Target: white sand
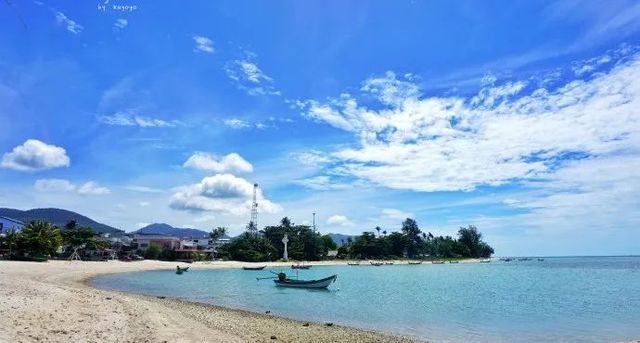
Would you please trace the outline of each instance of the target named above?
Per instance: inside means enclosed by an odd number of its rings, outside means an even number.
[[[44,263],[5,261],[0,261],[0,342],[219,342],[405,342],[409,339],[338,326],[328,327],[320,323],[304,326],[302,322],[266,315],[189,302],[94,289],[85,284],[87,279],[101,274],[134,271],[175,268],[176,262],[143,261],[135,262],[80,262],[52,261]],[[191,269],[218,268],[239,268],[247,263],[234,262],[192,263]]]

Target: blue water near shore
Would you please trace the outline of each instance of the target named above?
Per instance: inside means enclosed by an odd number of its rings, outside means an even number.
[[[334,323],[440,341],[497,341],[520,342],[546,341],[581,342],[621,341],[640,338],[640,257],[576,257],[526,261],[436,265],[348,266],[316,266],[299,274],[301,278],[309,279],[338,274],[338,280],[327,290],[306,290],[275,287],[271,280],[257,281],[257,276],[269,276],[268,270],[257,272],[238,270],[193,270],[178,276],[173,271],[151,271],[102,276],[92,281],[93,286],[130,292],[167,296],[259,312],[270,310],[272,314],[302,320]]]

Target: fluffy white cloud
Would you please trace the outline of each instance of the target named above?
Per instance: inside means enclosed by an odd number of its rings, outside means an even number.
[[[34,188],[39,191],[46,192],[75,192],[82,195],[104,195],[112,193],[109,188],[98,185],[96,182],[90,181],[78,186],[68,180],[62,179],[38,179],[34,184]]]
[[[255,54],[248,52],[246,58],[228,62],[225,66],[225,71],[230,79],[235,82],[236,86],[251,95],[280,95],[280,92],[273,87],[273,79],[263,72],[253,60],[255,58]]]
[[[381,212],[383,218],[388,219],[400,221],[402,221],[408,218],[414,218],[414,214],[412,213],[396,209],[389,208],[387,209],[383,209]]]
[[[242,178],[229,174],[217,174],[202,179],[199,183],[176,188],[171,200],[170,205],[173,209],[196,211],[207,211],[225,213],[236,215],[244,215],[249,213],[251,208],[253,191],[253,184]],[[259,212],[266,213],[276,213],[281,210],[280,206],[264,198],[261,189],[258,189],[257,196],[257,200],[259,204]]]
[[[70,165],[70,160],[64,148],[47,144],[35,139],[29,139],[21,145],[17,146],[10,152],[4,154],[0,166],[5,168],[23,171],[34,171],[62,167],[66,167]]]
[[[238,154],[236,153],[231,153],[221,158],[219,158],[211,154],[204,152],[195,152],[183,165],[183,167],[211,171],[218,173],[237,172],[253,172],[253,166]]]
[[[114,29],[117,30],[121,30],[128,26],[128,20],[120,18],[118,19],[116,19],[114,23]]]
[[[107,187],[103,187],[92,181],[90,181],[81,185],[78,189],[78,193],[84,195],[104,195],[109,194],[112,192]]]
[[[587,80],[575,80],[555,89],[534,88],[525,82],[516,81],[484,88],[476,95],[469,98],[451,97],[423,97],[407,80],[398,80],[394,73],[388,73],[382,78],[364,81],[362,90],[377,97],[382,105],[371,108],[362,106],[354,96],[346,93],[325,103],[308,100],[306,116],[356,134],[360,146],[335,151],[332,156],[341,162],[333,171],[370,181],[390,188],[423,191],[468,191],[482,185],[497,185],[536,178],[553,173],[562,166],[563,161],[593,156],[604,156],[632,150],[636,155],[640,149],[640,56],[635,52],[618,60],[611,69],[600,71]]]
[[[249,128],[251,125],[247,122],[240,119],[234,118],[229,118],[231,119],[226,119],[223,121],[225,125],[230,127],[234,129],[238,129]]]
[[[195,50],[198,51],[208,53],[214,53],[215,51],[214,47],[213,46],[213,42],[210,38],[203,36],[193,36],[193,40],[195,41],[196,45],[196,46]]]
[[[59,12],[55,12],[57,22],[65,26],[67,31],[68,31],[74,34],[77,34],[83,31],[84,27],[69,18],[63,13],[58,11]]]
[[[102,123],[109,125],[118,126],[136,126],[144,128],[163,127],[175,127],[182,124],[179,120],[166,121],[161,119],[142,116],[136,115],[131,114],[127,112],[119,112],[109,116],[101,116],[97,119]]]
[[[353,224],[346,216],[342,215],[332,215],[327,219],[326,223],[330,225],[343,226],[352,226]]]

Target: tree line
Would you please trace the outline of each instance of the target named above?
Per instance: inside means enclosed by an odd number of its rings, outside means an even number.
[[[282,258],[284,249],[282,239],[286,233],[289,240],[288,245],[288,258],[295,260],[319,260],[327,258],[328,252],[337,248],[337,258],[367,259],[372,258],[378,259],[401,258],[424,258],[428,257],[443,258],[479,258],[490,257],[494,252],[493,248],[482,240],[482,235],[475,226],[464,227],[459,229],[455,239],[450,236],[434,236],[429,232],[423,232],[414,219],[408,218],[402,222],[401,231],[388,233],[379,227],[374,228],[377,233],[366,231],[354,238],[349,238],[338,248],[329,235],[322,235],[312,230],[310,226],[293,224],[288,217],[284,217],[278,226],[267,226],[256,235],[248,231],[218,249],[218,257],[228,259],[243,261],[274,261]]]
[[[108,248],[108,243],[97,238],[95,232],[92,228],[78,226],[75,221],[69,221],[62,229],[46,221],[40,220],[36,220],[28,223],[19,231],[11,230],[4,235],[0,237],[0,251],[10,259],[43,261],[52,256],[59,255],[70,255],[73,249],[94,250],[99,250]]]

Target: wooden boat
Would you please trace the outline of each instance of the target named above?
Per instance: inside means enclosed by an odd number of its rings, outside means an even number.
[[[409,261],[408,264],[411,265],[418,265],[422,264],[422,261],[413,262]]]
[[[456,264],[460,262],[458,261],[449,261],[450,265],[451,263]]]
[[[266,266],[251,267],[249,266],[243,266],[242,269],[245,270],[256,271],[263,270]]]
[[[179,273],[184,272],[185,272],[189,270],[189,267],[183,268],[182,268],[178,266],[177,267],[176,273],[181,272]]]
[[[388,265],[394,265],[394,262],[386,262],[383,264]]]
[[[432,264],[443,264],[446,262],[444,261],[431,261]]]
[[[359,262],[349,263],[348,261],[347,265],[352,266],[359,266],[360,264]]]
[[[381,262],[370,262],[371,265],[376,266],[381,266],[384,264]]]
[[[282,279],[278,279],[274,280],[275,284],[280,287],[302,288],[315,289],[325,288],[329,286],[333,282],[337,279],[337,275],[334,275],[318,280],[294,280],[286,278]]]
[[[313,266],[310,265],[298,264],[294,265],[291,265],[291,268],[294,269],[309,269]]]

